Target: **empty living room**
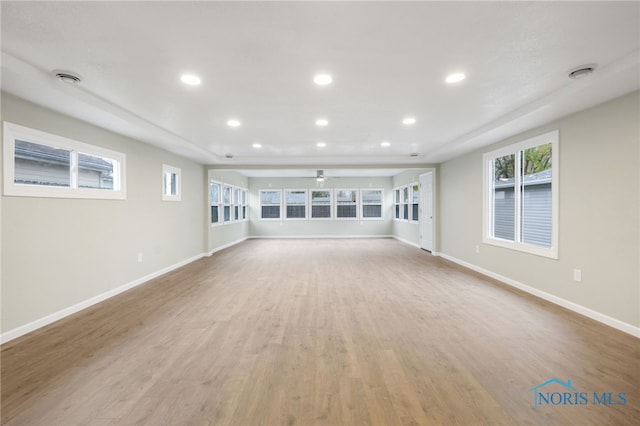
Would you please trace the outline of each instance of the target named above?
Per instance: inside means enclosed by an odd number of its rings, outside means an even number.
[[[0,424],[9,426],[234,425],[640,425],[640,1],[507,2],[421,1],[0,1],[0,112],[2,144],[0,218]]]

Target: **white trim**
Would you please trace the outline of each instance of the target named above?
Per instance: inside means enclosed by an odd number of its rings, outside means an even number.
[[[244,237],[242,238],[234,241],[215,248],[206,253],[206,256],[210,256],[217,252],[221,251],[225,249],[233,246],[245,241],[251,237]]]
[[[414,243],[403,238],[393,235],[393,238],[399,241],[414,247],[422,250],[422,249],[419,244]]]
[[[126,154],[108,149],[12,123],[5,121],[3,127],[4,196],[20,196],[53,198],[126,200]],[[15,184],[15,140],[22,140],[36,144],[68,150],[70,154],[70,183],[68,187],[62,187],[32,184]],[[115,161],[113,169],[113,190],[78,187],[78,154],[104,157]]]
[[[445,259],[511,286],[519,289],[525,292],[592,319],[636,337],[640,338],[640,328],[575,303],[546,292],[485,269],[443,253],[436,254]]]
[[[396,238],[391,235],[283,235],[274,235],[272,236],[249,236],[248,239],[342,239],[365,238]]]
[[[483,195],[482,199],[483,205],[483,243],[558,260],[559,190],[560,186],[559,177],[559,130],[554,130],[483,154]],[[551,247],[541,247],[519,241],[520,237],[520,226],[521,198],[515,194],[518,192],[514,190],[515,203],[514,210],[515,224],[514,241],[498,238],[491,235],[493,226],[493,190],[494,176],[493,165],[495,158],[518,153],[526,149],[549,143],[552,145],[551,169],[552,177],[552,238]],[[520,174],[516,172],[515,177],[514,188],[518,188],[520,184]],[[520,157],[516,155],[514,169],[519,171]]]
[[[14,339],[36,330],[108,299],[142,284],[162,275],[200,259],[208,254],[202,253],[152,273],[93,297],[31,322],[8,331],[0,335],[0,344],[6,343]]]
[[[165,164],[162,164],[162,201],[174,201],[181,202],[181,169],[176,167]],[[174,194],[167,193],[167,182],[165,181],[166,175],[176,175],[176,193]]]

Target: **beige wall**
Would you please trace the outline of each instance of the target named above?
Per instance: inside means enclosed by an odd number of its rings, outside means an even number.
[[[326,180],[323,188],[328,189],[335,188],[362,189],[372,188],[384,190],[385,205],[383,212],[383,220],[259,220],[259,201],[258,194],[260,189],[316,189],[316,178],[253,178],[249,179],[250,199],[250,235],[256,237],[321,236],[391,236],[391,204],[392,196],[391,185],[392,179],[388,177],[363,177],[355,178],[343,177],[341,178],[330,178]]]
[[[572,115],[442,164],[439,172],[441,239],[440,247],[442,253],[600,313],[636,327],[640,326],[639,226],[640,222],[640,164],[639,93],[637,92]],[[559,259],[555,260],[489,245],[482,244],[482,153],[543,133],[554,129],[560,130],[560,146]],[[573,282],[573,268],[582,269],[582,283]],[[480,253],[475,252],[476,245],[480,246]]]
[[[202,254],[206,247],[205,170],[203,166],[154,147],[71,118],[3,93],[2,98],[2,120],[125,153],[127,164],[127,199],[123,201],[16,197],[1,197],[2,247],[2,333],[15,329],[186,260]],[[182,202],[169,202],[161,200],[163,162],[182,169]],[[143,263],[137,261],[137,253],[143,253]]]

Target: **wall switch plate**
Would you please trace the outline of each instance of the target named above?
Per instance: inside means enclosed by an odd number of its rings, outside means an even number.
[[[137,255],[137,259],[138,263],[142,263],[143,261],[143,253],[138,253]]]
[[[478,245],[475,246],[475,251],[476,253],[480,253],[480,246]]]
[[[574,281],[579,282],[583,281],[582,280],[582,273],[580,269],[574,269],[573,272],[573,277]]]

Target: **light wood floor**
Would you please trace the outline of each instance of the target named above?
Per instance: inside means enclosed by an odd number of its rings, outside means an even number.
[[[2,423],[9,425],[308,425],[549,424],[640,425],[640,340],[501,285],[393,239],[357,240],[250,240],[192,264],[1,347]],[[627,392],[627,406],[534,406],[531,388],[553,377],[571,382],[578,391]]]

